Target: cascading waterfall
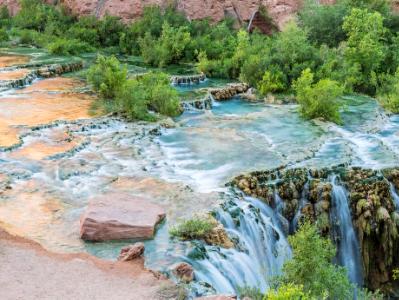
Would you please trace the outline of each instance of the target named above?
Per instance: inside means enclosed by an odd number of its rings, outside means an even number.
[[[393,198],[395,204],[396,210],[399,210],[399,196],[394,186],[390,181],[389,183],[390,187],[390,191]]]
[[[238,244],[232,249],[226,249],[210,246],[205,246],[204,254],[201,259],[187,258],[188,262],[194,267],[197,281],[209,283],[218,293],[237,294],[239,287],[252,287],[259,288],[263,293],[269,289],[271,278],[280,274],[284,261],[291,257],[291,250],[274,212],[271,208],[256,198],[245,197],[244,200],[232,199],[217,211],[216,217],[224,226],[229,235]]]
[[[355,230],[352,223],[352,219],[348,203],[347,193],[344,187],[337,184],[337,176],[332,176],[331,180],[332,188],[332,203],[331,214],[333,230],[338,240],[337,244],[338,248],[338,253],[337,257],[338,263],[347,268],[349,279],[353,282],[361,286],[363,282],[363,278],[361,266],[362,266],[360,254],[360,249]]]

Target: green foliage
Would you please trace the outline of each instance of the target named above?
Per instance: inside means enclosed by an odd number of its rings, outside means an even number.
[[[264,296],[260,289],[259,288],[244,286],[246,287],[238,287],[238,293],[240,297],[240,299],[248,299],[248,298],[252,300],[263,300]]]
[[[11,17],[8,9],[6,5],[0,5],[0,27],[8,27],[10,25],[11,21]]]
[[[147,108],[148,104],[148,100],[146,96],[146,92],[142,88],[141,83],[137,80],[128,80],[121,88],[118,92],[116,98],[118,105],[118,111],[122,112],[126,115],[128,119],[135,120],[144,120],[151,121],[155,120],[155,117],[149,114]]]
[[[58,38],[51,42],[45,47],[49,50],[49,52],[53,54],[64,55],[76,55],[82,53],[94,51],[94,48],[85,42],[83,42],[80,40],[74,39],[70,39]]]
[[[4,28],[0,28],[0,43],[6,42],[10,39],[9,38],[7,31]]]
[[[178,92],[174,88],[170,86],[170,80],[168,75],[164,73],[156,72],[153,72],[146,74],[139,79],[148,100],[148,107],[152,110],[166,116],[175,117],[181,113],[180,100],[179,102]]]
[[[366,289],[359,289],[355,292],[357,292],[357,299],[362,300],[382,300],[384,299],[384,295],[380,292],[378,290],[374,292],[372,292]]]
[[[379,70],[386,54],[385,46],[383,40],[386,30],[383,25],[383,18],[381,14],[377,12],[370,12],[366,9],[362,9],[354,8],[348,16],[344,20],[343,28],[348,36],[347,44],[345,50],[345,58],[350,65],[358,66],[361,72],[356,84],[360,91],[374,92],[370,89],[370,78],[375,77]]]
[[[278,71],[274,72],[266,71],[262,79],[258,84],[258,89],[261,94],[262,95],[266,95],[270,93],[276,92],[284,90],[285,87],[283,81],[283,75],[282,73]]]
[[[184,56],[184,51],[190,42],[190,34],[187,27],[172,28],[168,23],[164,23],[162,29],[162,33],[159,39],[155,40],[148,32],[143,38],[140,38],[139,43],[142,57],[146,63],[156,66],[162,67],[172,63],[176,63]]]
[[[170,233],[172,237],[177,237],[186,240],[203,239],[206,235],[210,233],[214,227],[214,225],[209,219],[201,217],[195,217],[184,221],[171,229]]]
[[[399,269],[394,269],[393,272],[393,279],[395,280],[399,280]]]
[[[117,58],[113,56],[108,58],[99,54],[96,61],[89,69],[87,73],[87,80],[92,86],[94,90],[99,93],[100,97],[105,99],[110,100],[114,99],[121,88],[127,81],[127,70],[126,66],[121,66],[121,65]]]
[[[314,77],[309,68],[302,72],[301,77],[293,84],[297,95],[297,100],[300,106],[300,111],[303,116],[308,119],[321,118],[327,121],[332,121],[337,123],[341,122],[339,111],[340,105],[337,98],[343,95],[343,89],[338,82],[327,79],[323,79],[313,85]]]
[[[336,249],[329,239],[320,237],[316,227],[308,222],[304,222],[295,235],[289,237],[289,241],[293,251],[293,258],[285,263],[283,267],[283,272],[282,283],[287,284],[287,289],[291,284],[291,289],[299,293],[302,293],[293,287],[298,286],[303,287],[303,291],[306,295],[307,299],[313,298],[320,299],[352,299],[353,289],[347,277],[346,270],[342,267],[337,266],[331,263],[336,253]],[[292,299],[299,299],[294,297]]]
[[[344,18],[348,11],[348,7],[341,2],[335,5],[322,5],[314,0],[306,0],[303,8],[299,13],[300,24],[308,30],[309,40],[319,45],[325,44],[331,47],[335,47],[339,45],[339,43],[345,40],[346,36],[342,28]]]
[[[387,76],[383,85],[380,89],[377,96],[382,106],[389,111],[393,113],[399,113],[399,68],[398,68],[395,75],[393,76]]]
[[[283,284],[279,286],[277,290],[270,290],[268,294],[265,296],[264,300],[316,300],[307,293],[305,293],[302,285],[298,285],[290,283],[286,284]]]

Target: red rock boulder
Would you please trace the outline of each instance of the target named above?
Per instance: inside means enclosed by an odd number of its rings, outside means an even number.
[[[130,261],[140,257],[144,254],[145,248],[144,244],[140,242],[141,243],[135,243],[135,244],[124,247],[121,249],[120,254],[118,258],[119,261]]]
[[[91,199],[87,208],[80,221],[80,236],[83,240],[90,241],[102,241],[128,239],[149,239],[154,236],[155,228],[165,217],[165,213],[162,207],[152,203],[147,199],[122,193],[109,193]]]

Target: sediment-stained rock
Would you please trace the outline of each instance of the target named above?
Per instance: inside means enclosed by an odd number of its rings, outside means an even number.
[[[127,239],[148,239],[153,237],[156,225],[162,221],[165,217],[165,212],[161,207],[150,202],[148,199],[137,197],[122,193],[109,193],[93,198],[90,202],[86,211],[81,218],[80,236],[83,240],[100,241]]]

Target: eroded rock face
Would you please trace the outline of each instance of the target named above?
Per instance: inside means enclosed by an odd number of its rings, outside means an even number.
[[[284,24],[298,9],[301,3],[301,0],[206,0],[202,1],[194,0],[176,0],[177,8],[185,13],[189,19],[195,19],[210,18],[216,22],[227,16],[233,17],[239,22],[248,21],[261,4],[265,5],[269,10],[271,15],[277,22],[280,25]],[[93,15],[101,17],[107,14],[119,16],[124,20],[128,22],[136,19],[141,16],[145,6],[152,5],[158,5],[164,7],[171,1],[165,0],[110,0],[106,1],[98,0],[63,0],[55,2],[64,4],[68,8],[74,13],[78,15]],[[18,0],[0,0],[0,4],[4,4],[8,6],[13,15],[18,11]],[[48,0],[47,3],[54,3],[54,0]]]
[[[140,242],[139,243],[135,243],[135,244],[124,247],[121,249],[120,254],[118,258],[119,261],[130,261],[136,259],[140,257],[144,254],[145,248],[144,244]]]
[[[132,196],[128,194],[118,193],[109,193],[94,198],[90,201],[89,205],[81,219],[80,237],[84,240],[95,241],[101,241],[127,239],[148,239],[153,237],[156,225],[165,218],[165,213],[162,207],[151,203],[148,199]]]
[[[389,293],[391,290],[392,270],[399,267],[399,221],[399,207],[395,207],[394,195],[391,188],[392,184],[397,191],[399,187],[399,168],[391,168],[378,171],[353,167],[341,166],[327,169],[312,169],[298,168],[286,169],[282,168],[274,170],[261,172],[255,172],[237,177],[233,180],[233,184],[249,195],[261,199],[274,208],[281,206],[281,214],[292,224],[298,222],[297,217],[306,218],[316,223],[323,235],[330,235],[334,238],[332,228],[332,186],[331,181],[332,175],[336,175],[348,193],[348,199],[353,225],[356,231],[360,246],[364,273],[366,284],[370,289],[381,289]]]
[[[210,89],[209,92],[214,98],[216,100],[221,101],[230,99],[235,96],[239,94],[246,93],[249,88],[248,84],[242,83],[233,83],[221,88]]]

